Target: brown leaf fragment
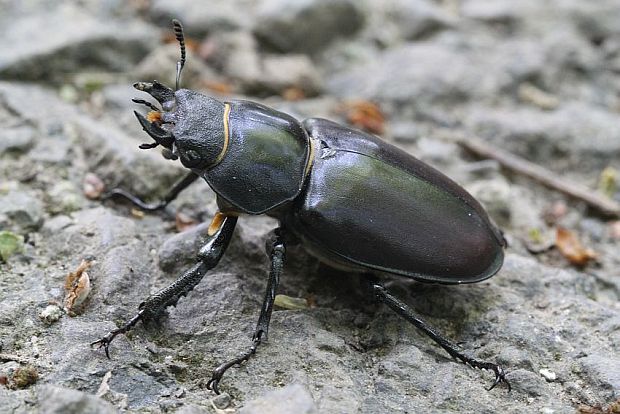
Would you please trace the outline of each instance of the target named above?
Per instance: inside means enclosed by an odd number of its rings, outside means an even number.
[[[556,233],[556,246],[562,255],[572,264],[576,266],[585,266],[589,261],[597,258],[597,254],[592,249],[583,247],[574,232],[558,226]]]
[[[65,285],[66,295],[64,303],[65,310],[70,316],[74,316],[74,309],[80,306],[87,297],[90,292],[90,279],[86,270],[90,268],[95,261],[83,260],[74,272],[70,272],[65,279]]]
[[[206,80],[201,83],[207,89],[218,94],[225,95],[230,95],[233,91],[233,85],[229,83],[221,81],[216,81]]]
[[[342,110],[348,123],[358,128],[371,133],[378,134],[382,134],[385,130],[385,118],[378,105],[369,101],[361,100],[348,101],[343,105]]]
[[[281,94],[284,99],[288,101],[296,101],[303,100],[305,97],[305,93],[303,89],[294,85],[283,90]]]

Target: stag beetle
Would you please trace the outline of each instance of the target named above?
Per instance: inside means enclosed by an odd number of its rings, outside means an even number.
[[[158,82],[137,82],[134,87],[149,94],[161,104],[162,110],[142,99],[133,100],[152,109],[146,117],[135,111],[136,118],[154,142],[140,145],[141,150],[163,146],[165,158],[178,159],[190,172],[171,189],[160,203],[149,204],[121,189],[114,189],[106,197],[121,196],[145,210],[162,209],[197,178],[202,176],[217,195],[218,210],[208,230],[208,239],[197,255],[197,263],[166,288],[150,296],[140,305],[138,313],[124,325],[91,344],[103,347],[109,359],[109,344],[119,334],[128,332],[139,320],[151,320],[191,291],[209,270],[216,266],[229,245],[239,214],[266,214],[278,219],[280,226],[271,233],[267,250],[271,263],[266,292],[258,321],[249,349],[238,357],[215,368],[207,387],[218,393],[223,374],[232,366],[247,361],[267,337],[272,310],[284,263],[287,240],[301,242],[308,252],[330,266],[362,274],[389,273],[429,283],[456,284],[480,282],[496,274],[502,266],[506,241],[479,203],[461,187],[441,173],[410,155],[372,135],[323,119],[313,118],[300,122],[286,114],[255,102],[236,100],[222,102],[189,89],[179,89],[180,75],[186,59],[183,29],[178,20],[172,20],[181,55],[176,67],[176,87],[174,91]],[[497,364],[479,361],[460,352],[456,345],[443,337],[373,278],[367,280],[374,297],[421,330],[455,358],[475,368],[492,370],[496,376],[490,390],[503,381],[510,388],[503,369]]]

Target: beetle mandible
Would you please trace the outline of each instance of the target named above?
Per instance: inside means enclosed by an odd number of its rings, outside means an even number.
[[[218,210],[208,230],[208,239],[197,255],[197,262],[171,285],[148,297],[140,306],[138,313],[124,325],[91,344],[103,347],[109,359],[109,344],[119,334],[128,332],[138,321],[154,319],[169,306],[175,305],[197,285],[208,270],[216,266],[229,245],[239,214],[266,214],[279,220],[279,227],[270,234],[267,250],[271,263],[266,292],[256,328],[249,349],[238,357],[215,368],[207,387],[218,393],[222,376],[230,367],[247,361],[267,337],[272,310],[285,259],[286,243],[300,242],[309,253],[331,266],[348,271],[370,274],[378,272],[398,275],[429,283],[456,284],[480,282],[496,274],[502,266],[506,241],[479,203],[461,187],[438,171],[403,151],[373,136],[324,119],[313,118],[300,122],[286,114],[255,102],[236,100],[222,102],[189,89],[179,89],[180,77],[186,58],[183,30],[179,21],[173,19],[173,28],[181,49],[181,59],[177,62],[175,91],[158,82],[137,82],[134,87],[149,94],[161,104],[162,110],[142,99],[133,100],[152,109],[146,117],[135,111],[136,118],[154,142],[140,145],[141,150],[163,146],[165,158],[178,159],[191,172],[173,186],[161,202],[149,204],[121,189],[114,189],[105,196],[122,196],[145,210],[161,210],[195,180],[202,177],[216,193]],[[473,367],[494,371],[495,379],[489,390],[503,381],[510,388],[503,369],[497,364],[477,360],[462,353],[455,344],[444,338],[373,278],[368,279],[374,297],[421,330],[455,358]]]

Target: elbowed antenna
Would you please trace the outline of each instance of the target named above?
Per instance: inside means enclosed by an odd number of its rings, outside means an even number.
[[[186,59],[186,53],[184,35],[183,28],[181,24],[177,19],[173,19],[172,21],[174,33],[176,38],[179,43],[181,51],[181,60],[177,61],[176,72],[176,85],[175,90],[178,90],[180,81],[181,72],[184,66]]]

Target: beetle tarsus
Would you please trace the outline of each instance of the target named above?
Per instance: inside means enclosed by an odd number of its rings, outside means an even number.
[[[211,378],[206,385],[207,389],[214,391],[218,396],[220,393],[219,388],[219,384],[225,372],[230,368],[236,365],[240,365],[249,360],[251,356],[255,354],[257,349],[261,342],[262,330],[253,340],[250,348],[247,352],[232,360],[222,364],[213,370]]]
[[[255,331],[252,340],[252,344],[247,352],[232,360],[224,363],[213,370],[212,376],[207,384],[207,388],[219,395],[219,384],[225,372],[230,368],[236,365],[239,365],[249,360],[251,356],[255,354],[258,347],[267,336],[277,289],[282,271],[284,266],[285,252],[285,247],[282,235],[282,230],[279,228],[273,231],[270,235],[271,242],[267,242],[267,252],[270,256],[271,260],[271,267],[267,286],[261,310]]]
[[[477,369],[493,371],[495,375],[495,379],[493,383],[486,391],[490,391],[494,388],[501,383],[505,383],[507,387],[508,392],[512,391],[510,383],[506,378],[506,373],[502,367],[496,364],[488,362],[482,362],[475,359],[467,356],[457,351],[454,355],[449,351],[448,351],[456,360],[460,360],[465,364]]]
[[[453,358],[478,369],[491,370],[495,373],[495,379],[493,385],[487,390],[491,390],[500,383],[506,383],[509,392],[511,388],[509,381],[505,378],[505,371],[497,364],[486,362],[482,362],[467,356],[459,351],[457,346],[445,338],[424,321],[415,314],[409,306],[395,297],[383,286],[375,282],[371,282],[371,286],[373,290],[375,298],[388,306],[399,315],[407,320],[422,331],[445,350]]]
[[[109,348],[110,344],[115,337],[120,334],[123,334],[131,330],[134,325],[143,318],[143,312],[139,311],[136,315],[120,328],[111,331],[99,340],[95,341],[90,344],[91,348],[98,344],[98,349],[104,348],[106,357],[109,359],[111,359],[109,352]]]

